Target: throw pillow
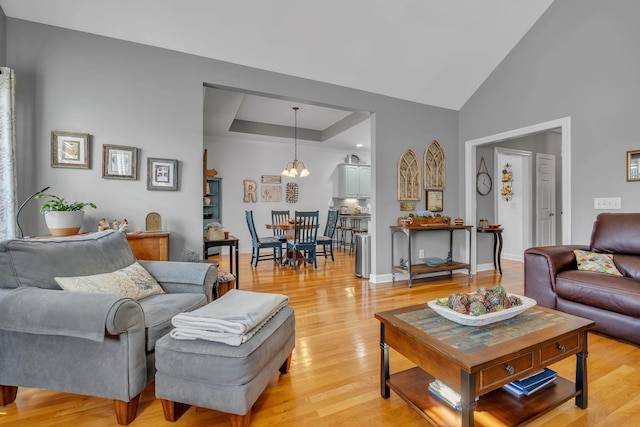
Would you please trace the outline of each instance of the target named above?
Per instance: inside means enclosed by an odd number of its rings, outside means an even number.
[[[592,252],[580,250],[574,250],[578,266],[578,270],[591,271],[621,276],[623,276],[616,267],[613,261],[613,255]]]
[[[105,293],[109,294],[120,295],[138,300],[151,295],[162,294],[164,291],[158,282],[139,263],[135,262],[129,266],[113,272],[88,276],[66,277],[55,277],[56,282],[66,291],[74,291],[96,293]]]

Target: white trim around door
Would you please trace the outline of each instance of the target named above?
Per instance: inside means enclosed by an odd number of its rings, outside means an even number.
[[[571,240],[571,228],[570,224],[571,218],[571,117],[562,118],[488,136],[476,139],[465,141],[465,153],[464,162],[465,178],[464,183],[465,205],[465,224],[477,224],[476,209],[475,175],[476,171],[476,148],[479,146],[498,142],[553,129],[561,128],[562,154],[562,189],[563,193],[562,204],[562,244],[569,244]],[[476,273],[477,254],[476,239],[476,233],[472,233],[472,245],[470,265],[472,274]],[[463,247],[461,251],[467,251]]]

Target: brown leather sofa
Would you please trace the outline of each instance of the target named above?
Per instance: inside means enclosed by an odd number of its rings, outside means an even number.
[[[575,245],[536,247],[526,249],[524,258],[525,270],[525,295],[536,300],[540,305],[596,321],[595,331],[635,343],[640,345],[640,213],[600,213],[594,224],[589,247]],[[589,271],[578,271],[574,249],[581,249],[599,253],[612,254],[614,263],[622,276]]]

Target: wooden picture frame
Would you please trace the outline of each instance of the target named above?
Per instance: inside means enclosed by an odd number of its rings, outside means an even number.
[[[83,133],[59,131],[51,131],[51,167],[90,169],[90,152],[89,143],[90,135],[87,133]]]
[[[628,182],[640,181],[640,150],[632,150],[627,152],[626,180]]]
[[[174,191],[179,191],[179,161],[171,159],[147,158],[147,190]]]
[[[427,190],[426,193],[426,209],[432,212],[439,212],[443,211],[443,191],[435,190]]]
[[[137,180],[137,148],[128,146],[110,145],[104,144],[102,152],[102,178],[109,179],[122,179]]]
[[[281,176],[279,175],[262,175],[261,178],[261,183],[264,184],[281,184]]]

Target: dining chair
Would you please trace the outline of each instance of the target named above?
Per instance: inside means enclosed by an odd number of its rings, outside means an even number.
[[[278,210],[272,210],[271,213],[272,220],[272,224],[285,224],[289,222],[290,216],[290,211]],[[274,237],[278,238],[281,242],[284,250],[286,250],[287,234],[287,230],[274,228],[273,231]]]
[[[325,258],[327,258],[327,248],[328,248],[332,261],[335,261],[333,251],[333,241],[338,219],[338,210],[329,210],[328,212],[326,225],[323,234],[317,237],[317,241],[318,245],[321,249],[317,251],[317,255],[324,255]]]
[[[271,259],[275,262],[280,263],[282,262],[282,243],[278,238],[270,236],[264,237],[258,237],[255,227],[252,211],[245,211],[246,220],[252,239],[252,251],[251,264],[257,267],[259,261]],[[267,253],[260,254],[260,249],[271,249],[272,253],[267,254]]]
[[[294,220],[294,228],[293,239],[287,240],[287,263],[292,263],[294,271],[296,271],[298,261],[313,262],[315,270],[317,267],[316,253],[317,241],[317,234],[319,211],[295,211]]]

